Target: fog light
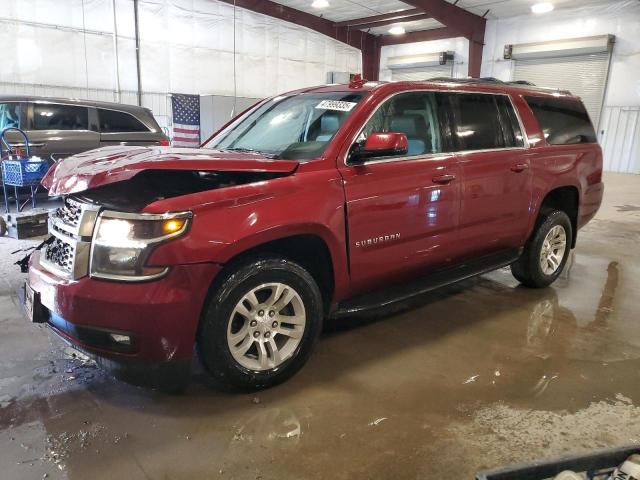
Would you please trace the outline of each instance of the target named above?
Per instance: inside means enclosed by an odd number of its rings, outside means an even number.
[[[131,345],[131,337],[128,335],[119,334],[111,333],[110,336],[113,341],[119,344],[124,345]]]

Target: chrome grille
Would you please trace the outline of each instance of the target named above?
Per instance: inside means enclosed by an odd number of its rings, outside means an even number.
[[[82,204],[67,197],[66,197],[62,206],[56,210],[55,215],[56,216],[61,219],[63,223],[72,227],[77,227],[80,222],[82,211]]]
[[[49,232],[52,236],[51,242],[43,249],[41,260],[43,266],[58,275],[68,278],[76,279],[88,275],[91,238],[99,210],[99,206],[83,203],[67,197],[64,201],[63,205],[51,214],[49,220]]]
[[[45,260],[67,273],[71,273],[73,269],[74,257],[74,249],[73,245],[58,237],[54,237],[51,243],[48,244],[45,250]]]

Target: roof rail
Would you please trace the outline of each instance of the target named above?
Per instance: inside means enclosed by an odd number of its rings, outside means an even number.
[[[511,85],[534,91],[541,91],[556,92],[564,94],[571,95],[571,92],[567,90],[542,87],[537,86],[533,83],[525,80],[508,81],[506,82],[493,77],[470,78],[433,77],[424,81],[436,83],[440,82],[466,84],[483,84],[506,85]]]
[[[516,85],[535,86],[537,86],[535,84],[529,81],[523,80],[516,80],[507,82],[509,84]]]

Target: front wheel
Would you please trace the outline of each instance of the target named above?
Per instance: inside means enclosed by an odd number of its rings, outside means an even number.
[[[218,382],[226,386],[242,390],[253,390],[273,386],[289,378],[301,368],[308,358],[321,330],[323,317],[322,298],[318,287],[312,276],[298,264],[282,258],[266,258],[240,264],[229,272],[213,295],[201,324],[198,340],[199,354],[206,368]]]
[[[567,261],[572,244],[573,234],[571,222],[566,213],[556,210],[543,212],[537,224],[537,228],[532,237],[525,246],[522,256],[510,267],[515,278],[527,287],[538,288],[546,287],[555,281],[561,273]]]

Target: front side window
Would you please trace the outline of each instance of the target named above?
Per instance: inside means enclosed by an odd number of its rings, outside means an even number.
[[[9,103],[0,103],[0,131],[6,128],[20,128],[20,122],[21,104],[19,103],[7,102]]]
[[[33,128],[36,130],[88,130],[88,108],[80,106],[56,104],[34,104],[33,111]]]
[[[447,151],[443,146],[440,124],[444,108],[442,103],[443,99],[442,93],[426,91],[422,92],[410,92],[397,95],[384,102],[376,111],[366,124],[355,141],[363,147],[368,136],[373,133],[403,133],[407,136],[408,148],[407,157],[436,153]]]
[[[597,143],[595,131],[584,105],[578,100],[564,98],[544,97],[535,97],[527,96],[525,99],[539,123],[548,144],[555,145],[586,143]]]
[[[147,132],[148,128],[141,122],[132,115],[127,113],[113,110],[102,109],[98,109],[98,113],[100,125],[100,131],[103,133],[117,133],[140,132]]]
[[[265,102],[232,123],[209,141],[203,148],[219,149],[246,152],[257,152],[274,158],[287,159],[311,159],[320,157],[332,139],[357,105],[364,97],[364,93],[340,92],[301,94],[274,98]]]

